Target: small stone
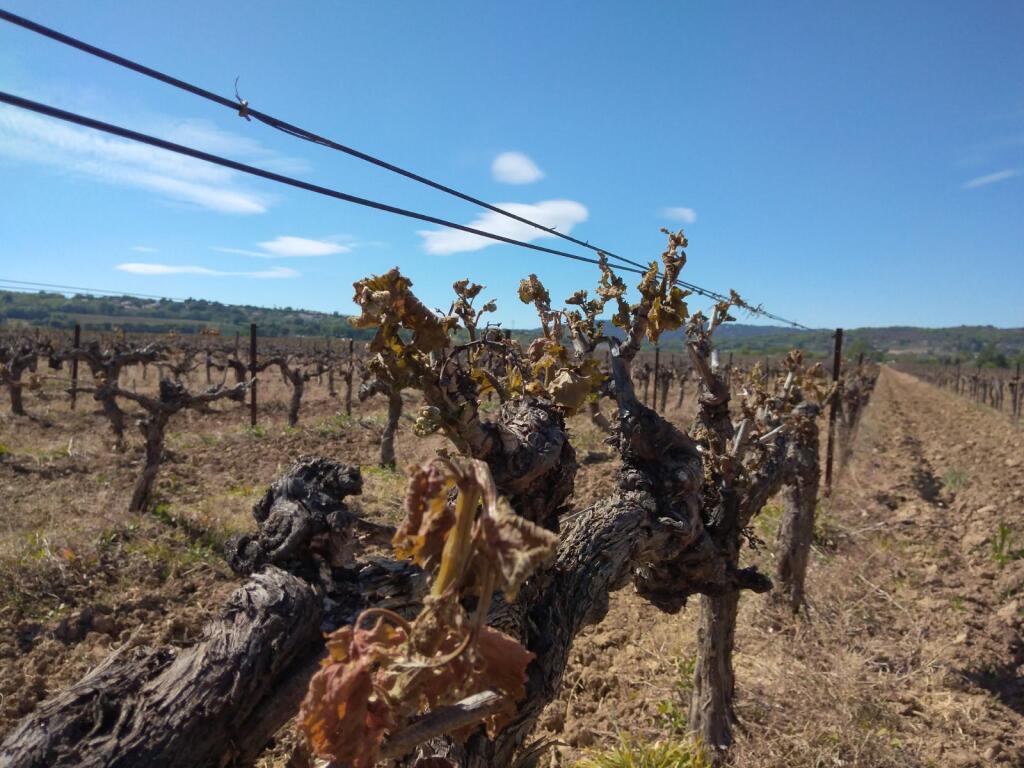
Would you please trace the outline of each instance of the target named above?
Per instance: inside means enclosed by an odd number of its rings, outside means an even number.
[[[988,541],[988,532],[983,530],[974,530],[967,533],[961,538],[961,549],[965,554],[973,551]]]
[[[1005,621],[1012,622],[1018,618],[1020,614],[1020,605],[1019,600],[1014,599],[1002,606],[997,612],[997,616]]]

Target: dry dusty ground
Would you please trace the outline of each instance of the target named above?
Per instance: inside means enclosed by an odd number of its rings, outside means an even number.
[[[1024,549],[1024,459],[1024,432],[1002,415],[885,368],[833,497],[821,504],[809,580],[809,614],[795,621],[766,598],[747,594],[741,602],[736,658],[739,726],[733,763],[738,766],[1024,766]],[[647,740],[664,739],[671,729],[684,730],[693,659],[695,607],[668,618],[625,590],[613,597],[610,615],[577,642],[563,694],[544,714],[547,732],[570,745],[559,750],[562,763],[570,763],[585,744],[614,745],[624,736]],[[753,556],[771,570],[777,508],[768,508],[756,527],[766,546]]]
[[[1024,608],[1024,453],[1024,433],[1004,416],[885,369],[832,500],[822,504],[809,580],[809,615],[794,621],[765,597],[743,598],[736,661],[740,726],[734,759],[740,766],[911,766],[1024,765]],[[359,503],[365,515],[395,521],[400,513],[404,474],[376,469],[377,442],[383,421],[382,402],[357,404],[352,418],[345,418],[323,387],[310,383],[298,430],[283,428],[286,391],[276,377],[264,377],[259,396],[268,404],[257,430],[247,429],[247,414],[231,404],[215,416],[184,415],[171,427],[172,460],[161,469],[156,510],[142,519],[125,512],[140,460],[138,440],[122,455],[111,451],[106,425],[87,396],[72,415],[54,383],[42,396],[29,394],[26,405],[39,421],[0,416],[0,481],[4,513],[0,529],[0,736],[37,703],[86,671],[114,647],[127,643],[188,642],[236,583],[219,554],[225,537],[253,526],[248,510],[270,481],[300,454],[320,453],[363,466],[366,490]],[[549,759],[564,766],[589,750],[623,739],[662,740],[684,731],[693,643],[694,608],[666,617],[624,590],[613,597],[610,616],[578,641],[562,696],[543,715],[544,734],[562,742]],[[614,461],[584,464],[577,481],[577,501],[584,505],[612,491]],[[417,440],[406,427],[398,438],[399,464],[429,458],[441,439]],[[575,418],[570,423],[578,453],[600,459],[601,436],[585,419]],[[765,545],[753,556],[770,569],[778,509],[768,508],[756,526]],[[669,413],[683,423],[689,409]]]

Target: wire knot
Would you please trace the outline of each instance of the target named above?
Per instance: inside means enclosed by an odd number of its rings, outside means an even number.
[[[249,102],[246,100],[241,98],[238,92],[238,77],[236,77],[235,84],[235,97],[239,104],[238,115],[250,122],[251,118],[249,114]]]

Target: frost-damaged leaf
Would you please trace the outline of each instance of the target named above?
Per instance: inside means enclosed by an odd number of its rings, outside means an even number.
[[[457,281],[453,284],[453,289],[460,298],[469,299],[475,298],[482,290],[484,286],[471,282],[468,278]]]
[[[553,557],[558,543],[558,535],[517,515],[505,499],[499,497],[479,520],[480,538],[480,554],[493,563],[498,572],[498,583],[509,601],[515,600],[520,587],[525,580]]]
[[[405,729],[416,716],[488,689],[504,696],[508,707],[485,721],[492,737],[515,713],[513,702],[525,696],[526,668],[535,657],[514,638],[485,625],[493,590],[500,587],[512,599],[524,581],[554,554],[558,536],[516,515],[505,498],[498,496],[488,465],[479,460],[439,459],[412,471],[406,503],[407,517],[393,539],[397,551],[423,564],[433,582],[418,617],[411,623],[383,608],[367,608],[353,626],[340,629],[328,638],[329,656],[312,680],[300,713],[300,725],[317,755],[358,768],[370,768],[379,756],[384,735]],[[473,591],[480,595],[473,616],[468,616],[460,601]],[[453,510],[447,502],[453,485],[458,491]],[[451,735],[462,739],[475,729],[473,725]]]
[[[550,294],[535,274],[530,274],[528,278],[521,280],[518,291],[518,296],[523,303],[532,303],[537,311],[545,338],[556,339],[561,335],[559,313],[551,310]]]
[[[518,296],[523,303],[532,303],[536,305],[539,310],[550,311],[550,295],[539,279],[536,274],[530,274],[528,278],[521,280],[518,291]]]
[[[370,629],[344,627],[331,634],[327,641],[329,654],[313,678],[299,713],[299,724],[315,752],[322,757],[341,763],[349,763],[355,768],[373,768],[384,734],[394,726],[389,707],[375,686],[374,673],[381,661],[389,658],[406,643],[407,636],[404,628],[388,625],[382,615]]]
[[[556,534],[517,515],[505,498],[498,495],[489,467],[485,463],[474,460],[471,465],[483,499],[483,513],[479,518],[475,534],[478,544],[477,556],[482,558],[481,566],[485,568],[488,564],[497,569],[497,583],[503,590],[508,600],[514,600],[523,582],[550,559],[554,556],[558,541]]]
[[[449,491],[455,486],[454,477],[439,463],[429,463],[414,469],[410,477],[405,501],[406,517],[394,535],[392,542],[397,556],[413,560],[424,568],[433,569],[439,562],[447,534],[455,522],[455,517],[447,502]]]
[[[592,388],[590,379],[568,368],[562,368],[557,371],[548,387],[551,398],[558,405],[567,411],[570,415],[583,406]]]
[[[388,335],[400,326],[412,332],[412,346],[421,351],[426,352],[447,346],[451,323],[448,318],[440,318],[419,301],[411,291],[412,282],[395,268],[383,275],[370,277],[353,283],[355,292],[353,300],[362,309],[362,315],[351,320],[353,327],[380,327],[384,334]]]
[[[491,627],[484,627],[480,634],[477,651],[484,664],[483,676],[486,680],[488,688],[492,688],[508,696],[511,700],[518,701],[526,695],[527,667],[536,658],[535,654],[527,650],[516,640],[507,634]]]

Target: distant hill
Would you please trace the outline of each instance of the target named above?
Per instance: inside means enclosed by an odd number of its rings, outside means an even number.
[[[925,328],[902,326],[857,328],[844,330],[845,348],[850,357],[863,351],[870,358],[879,359],[888,358],[926,360],[958,359],[972,360],[982,355],[997,361],[1001,355],[1008,363],[1024,356],[1024,328],[1004,329],[987,326],[962,326],[943,328]],[[789,348],[800,348],[816,356],[830,354],[833,330],[805,331],[780,327],[729,324],[716,333],[721,350],[745,354],[778,354]]]
[[[315,336],[371,338],[373,330],[352,328],[348,317],[337,313],[325,313],[289,308],[268,308],[192,299],[181,301],[129,297],[66,296],[58,293],[29,293],[0,291],[0,323],[7,325],[21,323],[71,329],[76,322],[89,329],[160,333],[166,332],[195,333],[205,328],[216,328],[224,335],[247,331],[249,323],[257,323],[263,336]],[[1002,329],[989,326],[962,326],[943,328],[891,327],[852,328],[846,331],[846,352],[851,357],[863,352],[868,358],[929,360],[960,359],[964,361],[980,359],[988,364],[1007,365],[1024,358],[1024,328]],[[805,331],[783,327],[729,323],[715,333],[720,350],[746,356],[776,356],[798,347],[813,357],[823,357],[831,353],[832,329]],[[682,349],[682,331],[663,336],[662,348],[669,350]],[[524,339],[530,337],[530,329],[515,332]]]
[[[72,328],[76,322],[86,328],[98,331],[123,330],[127,332],[165,333],[171,331],[182,333],[195,333],[205,328],[216,328],[223,334],[246,333],[250,323],[258,323],[261,335],[274,337],[295,336],[316,336],[366,338],[373,337],[372,329],[352,329],[348,317],[335,313],[323,313],[290,308],[268,308],[245,305],[231,305],[213,301],[191,299],[180,301],[119,296],[101,297],[81,294],[71,297],[51,292],[29,293],[0,291],[0,323],[9,324],[20,322],[58,328]]]

